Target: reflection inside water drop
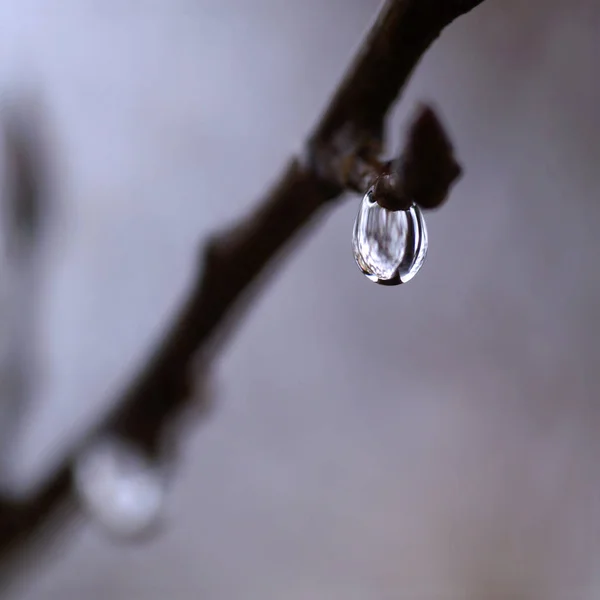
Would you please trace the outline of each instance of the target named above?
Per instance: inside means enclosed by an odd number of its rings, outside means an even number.
[[[393,211],[383,208],[373,200],[373,186],[364,196],[355,222],[353,234],[353,249],[354,257],[359,267],[368,278],[375,282],[386,285],[395,285],[408,282],[416,275],[421,268],[426,256],[428,244],[426,225],[420,208],[414,203],[407,211]]]
[[[162,472],[134,445],[117,438],[106,438],[94,442],[87,447],[77,459],[74,470],[75,485],[79,496],[87,511],[106,529],[112,534],[123,537],[134,537],[146,533],[157,524],[162,513],[165,493],[165,480]]]

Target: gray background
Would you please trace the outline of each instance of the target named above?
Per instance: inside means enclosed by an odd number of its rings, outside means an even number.
[[[210,599],[564,599],[594,598],[600,550],[598,438],[600,246],[597,166],[600,160],[597,63],[600,9],[594,0],[491,0],[448,30],[423,61],[394,119],[393,142],[417,99],[430,99],[440,107],[467,171],[446,208],[429,217],[430,257],[417,279],[401,289],[379,288],[360,275],[350,253],[350,234],[358,200],[350,197],[322,219],[284,261],[227,346],[209,384],[217,406],[208,421],[190,426],[169,500],[169,523],[163,535],[144,546],[116,546],[84,522],[18,578],[7,594],[16,600],[205,598]],[[4,478],[19,493],[26,493],[109,406],[141,363],[190,283],[198,240],[247,210],[301,140],[331,92],[378,4],[372,1],[196,0],[4,0],[0,5],[0,75],[4,98],[35,97],[44,112],[56,185],[35,263],[37,315],[28,359],[35,368],[34,386]],[[10,294],[3,298],[3,324],[11,322]],[[5,289],[13,289],[15,276],[4,263]],[[7,415],[17,400],[3,393]]]

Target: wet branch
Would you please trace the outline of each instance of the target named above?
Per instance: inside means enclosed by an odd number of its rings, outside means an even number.
[[[265,268],[285,245],[326,207],[348,189],[365,192],[366,187],[384,173],[389,176],[381,180],[381,203],[392,209],[400,209],[411,198],[426,208],[440,206],[460,172],[450,143],[434,112],[426,107],[419,111],[409,132],[404,150],[392,161],[381,159],[386,118],[390,109],[407,83],[414,68],[430,45],[447,25],[484,0],[387,0],[321,118],[307,140],[303,155],[292,159],[254,210],[233,227],[212,236],[201,250],[195,285],[163,339],[110,418],[99,425],[96,434],[111,432],[125,437],[152,453],[160,455],[173,420],[184,408],[202,403],[202,398],[194,397],[194,366],[206,366],[232,319]],[[27,542],[37,538],[61,507],[77,506],[70,469],[79,449],[75,450],[35,496],[25,503],[0,502],[0,566]]]

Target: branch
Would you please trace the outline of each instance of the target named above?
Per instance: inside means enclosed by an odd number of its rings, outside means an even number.
[[[112,432],[134,441],[150,453],[161,454],[169,426],[183,409],[199,402],[193,395],[191,375],[196,358],[207,364],[234,313],[272,259],[314,217],[347,189],[365,190],[364,185],[377,179],[392,165],[397,166],[382,198],[401,198],[425,189],[423,207],[428,208],[439,205],[460,172],[440,123],[430,109],[425,109],[416,120],[408,137],[407,149],[402,155],[416,160],[382,162],[379,157],[382,148],[385,119],[391,107],[407,83],[416,64],[444,27],[479,4],[483,0],[387,0],[326,110],[308,139],[303,156],[292,159],[254,211],[232,228],[214,235],[202,249],[196,283],[170,329],[111,417],[99,426],[96,433]],[[30,502],[19,505],[8,502],[0,503],[0,561],[11,557],[38,534],[60,507],[74,504],[75,492],[72,485],[71,466],[79,454],[77,448]],[[434,194],[426,185],[434,172]]]

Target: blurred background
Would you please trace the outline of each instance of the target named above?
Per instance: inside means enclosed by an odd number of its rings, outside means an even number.
[[[600,126],[597,66],[600,7],[595,0],[490,0],[449,28],[424,59],[391,122],[391,150],[395,151],[410,111],[421,98],[438,105],[466,171],[443,210],[429,215],[430,257],[416,280],[400,288],[377,287],[360,274],[351,255],[350,236],[359,198],[350,196],[314,224],[278,267],[219,357],[208,386],[215,408],[205,421],[189,424],[167,501],[166,527],[147,544],[116,544],[85,519],[37,556],[0,591],[10,600],[203,598],[208,600],[299,599],[577,600],[596,597],[600,586],[599,349],[600,328],[599,201]],[[43,133],[52,186],[41,207],[41,225],[21,264],[5,251],[1,260],[0,326],[3,487],[22,497],[41,483],[61,458],[109,410],[142,363],[192,282],[198,242],[250,209],[313,124],[379,5],[375,0],[145,0],[5,0],[0,3],[0,93],[6,106],[34,105]],[[15,367],[11,343],[23,337]],[[10,375],[16,368],[27,375],[18,386]]]

